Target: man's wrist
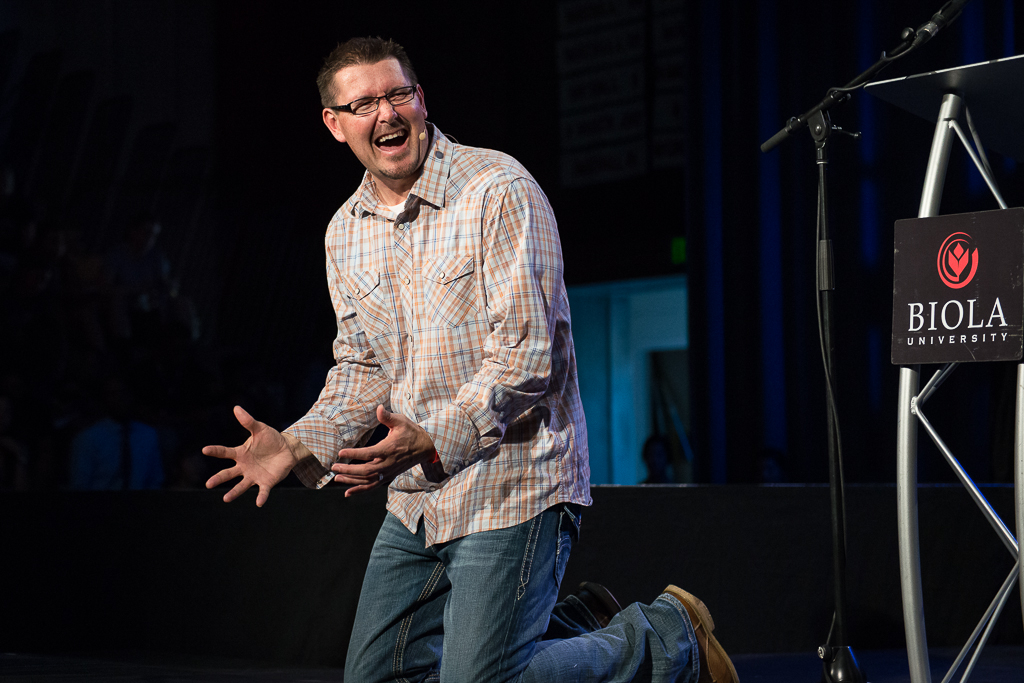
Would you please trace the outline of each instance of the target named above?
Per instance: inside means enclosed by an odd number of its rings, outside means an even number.
[[[295,436],[287,432],[281,432],[282,436],[296,464],[313,455],[311,451]]]

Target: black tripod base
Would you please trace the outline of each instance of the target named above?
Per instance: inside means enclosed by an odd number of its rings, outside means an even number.
[[[841,647],[821,646],[818,650],[818,655],[823,661],[822,683],[866,683],[866,679],[858,666],[855,655],[850,647],[846,646]]]

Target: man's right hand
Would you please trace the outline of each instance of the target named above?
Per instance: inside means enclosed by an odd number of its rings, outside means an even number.
[[[295,437],[283,434],[275,429],[254,419],[241,406],[235,406],[234,414],[239,423],[252,434],[243,445],[237,447],[207,446],[201,450],[206,456],[235,460],[235,465],[224,469],[213,475],[205,484],[210,489],[237,477],[243,477],[222,499],[226,502],[232,501],[255,484],[260,489],[255,504],[260,507],[268,500],[270,489],[283,480],[302,458],[312,454]]]

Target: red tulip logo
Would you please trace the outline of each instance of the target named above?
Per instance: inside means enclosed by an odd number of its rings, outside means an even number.
[[[945,285],[954,289],[959,289],[965,287],[973,278],[978,268],[978,249],[974,246],[973,239],[967,233],[957,232],[948,236],[938,251],[937,267],[940,278]]]

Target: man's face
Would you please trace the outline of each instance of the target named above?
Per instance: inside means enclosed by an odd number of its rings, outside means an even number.
[[[323,113],[324,122],[338,141],[347,142],[353,152],[370,173],[390,187],[395,185],[411,187],[418,176],[429,145],[429,138],[419,139],[420,132],[426,132],[425,118],[427,114],[422,89],[417,86],[416,96],[408,103],[394,107],[385,99],[381,99],[377,110],[364,116],[324,108]],[[389,59],[377,63],[351,66],[339,70],[334,77],[335,105],[347,104],[359,98],[381,96],[397,88],[410,85],[397,60]]]

